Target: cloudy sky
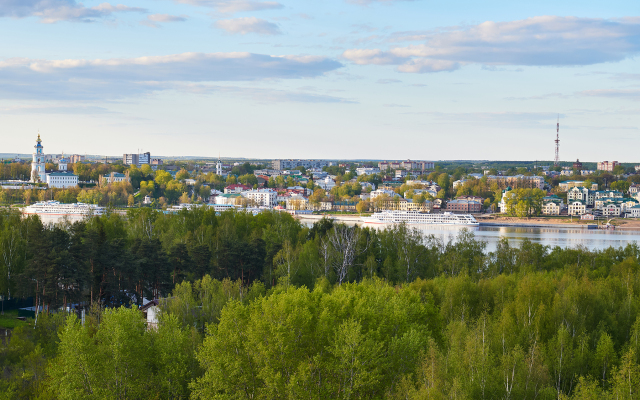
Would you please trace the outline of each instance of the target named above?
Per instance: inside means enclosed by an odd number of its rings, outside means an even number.
[[[553,159],[556,118],[560,115],[561,159],[640,161],[640,4],[636,0],[599,2],[579,0],[496,1],[368,0],[120,0],[116,2],[63,0],[0,0],[0,108],[1,152],[30,153],[39,128],[47,152],[118,155],[126,152],[149,151],[153,154],[271,158],[474,159],[547,160]]]

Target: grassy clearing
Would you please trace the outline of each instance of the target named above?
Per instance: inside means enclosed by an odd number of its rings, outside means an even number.
[[[17,319],[18,315],[18,310],[11,310],[6,312],[5,310],[4,315],[0,315],[0,328],[7,329],[13,329],[18,326],[25,325],[28,323]]]

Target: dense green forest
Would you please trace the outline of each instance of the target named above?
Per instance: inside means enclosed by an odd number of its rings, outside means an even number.
[[[3,212],[0,222],[2,293],[30,297],[53,312],[41,312],[37,322],[15,328],[0,351],[0,398],[89,399],[301,399],[640,399],[640,249],[637,245],[600,250],[550,248],[525,240],[517,249],[503,239],[492,253],[469,232],[464,231],[454,240],[444,242],[401,225],[380,231],[343,226],[324,220],[306,228],[286,214],[215,213],[201,208],[172,215],[142,209],[120,216],[113,214],[92,218],[80,223],[43,226],[37,218]],[[142,296],[160,298],[160,325],[150,330],[136,306]],[[84,324],[73,314],[53,310],[80,301],[89,307]]]

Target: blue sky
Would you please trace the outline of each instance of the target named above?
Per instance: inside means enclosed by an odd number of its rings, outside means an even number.
[[[116,2],[60,0],[0,0],[0,117],[3,140],[0,152],[29,152],[39,128],[47,152],[116,155],[141,149],[152,154],[273,158],[477,159],[552,160],[557,114],[561,116],[561,159],[637,161],[640,142],[640,3],[633,1],[586,2],[569,0],[564,2],[336,0],[323,1],[255,0],[121,0]]]

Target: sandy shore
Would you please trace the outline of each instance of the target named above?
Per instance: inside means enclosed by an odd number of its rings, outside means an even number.
[[[572,227],[582,227],[586,228],[587,225],[601,225],[606,224],[606,221],[583,221],[578,218],[574,217],[573,220],[565,218],[555,218],[551,217],[547,218],[542,217],[524,218],[509,217],[490,215],[485,216],[476,216],[477,220],[482,223],[488,223],[507,226],[512,225],[552,225]],[[620,218],[612,221],[612,224],[615,225],[616,229],[635,230],[640,230],[640,221],[633,219],[628,219]]]

